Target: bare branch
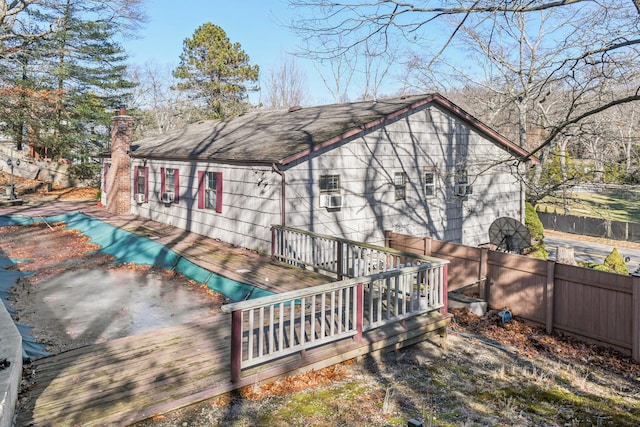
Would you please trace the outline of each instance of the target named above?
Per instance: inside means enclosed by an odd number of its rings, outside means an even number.
[[[559,124],[554,127],[542,143],[535,149],[526,156],[521,159],[525,161],[539,152],[554,141],[556,137],[569,127],[583,120],[588,117],[595,115],[616,106],[636,101],[640,101],[640,95],[637,91],[635,94],[627,97],[617,99],[582,113]]]

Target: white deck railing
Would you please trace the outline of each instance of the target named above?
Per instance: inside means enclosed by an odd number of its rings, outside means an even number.
[[[357,341],[361,339],[363,331],[438,309],[446,308],[447,260],[419,256],[367,245],[366,249],[377,255],[373,259],[414,260],[418,265],[392,269],[385,263],[383,272],[363,276],[252,300],[238,302],[222,306],[223,312],[232,313],[231,351],[232,379],[238,381],[243,369],[286,356],[301,351],[351,337]],[[323,250],[315,252],[318,257],[313,262],[328,262],[323,267],[336,266],[335,274],[349,264]],[[354,242],[338,242],[333,247],[335,252],[346,243],[355,248]],[[323,242],[322,247],[329,247],[324,237],[316,242]],[[311,265],[311,260],[306,258],[302,265]],[[286,246],[293,250],[290,239]],[[348,258],[351,262],[357,258]],[[296,251],[300,254],[306,251]]]
[[[424,256],[375,245],[334,237],[283,226],[272,226],[272,256],[282,262],[302,267],[311,268],[321,272],[335,275],[339,278],[363,276],[400,268],[410,265],[418,265],[425,262],[429,262],[435,265],[448,261],[436,258]]]

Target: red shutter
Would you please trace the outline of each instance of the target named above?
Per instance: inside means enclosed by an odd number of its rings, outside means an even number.
[[[145,167],[144,169],[144,173],[145,177],[144,176],[145,181],[144,186],[145,202],[148,202],[149,200],[149,167]]]
[[[216,172],[216,212],[221,213],[222,211],[223,188],[223,182],[222,173],[220,172]]]
[[[198,209],[204,209],[205,200],[205,172],[203,171],[198,171],[198,187],[197,189],[198,203],[197,205]]]
[[[161,188],[160,192],[162,193],[166,192],[166,188],[165,179],[166,179],[165,172],[165,168],[163,167],[160,168],[160,173],[161,177],[160,178]]]
[[[179,181],[179,169],[174,169],[174,203],[177,204],[179,203],[180,186]]]

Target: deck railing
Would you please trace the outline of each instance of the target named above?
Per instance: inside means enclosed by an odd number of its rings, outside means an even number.
[[[311,268],[322,273],[335,275],[338,279],[368,275],[426,262],[436,265],[447,261],[440,259],[397,250],[385,247],[373,245],[282,226],[272,226],[272,256],[278,260],[289,264],[306,268]]]
[[[239,381],[243,369],[309,349],[347,338],[360,341],[364,331],[404,319],[440,309],[446,311],[447,298],[446,287],[448,261],[434,258],[415,256],[421,262],[414,266],[391,269],[385,265],[387,271],[294,291],[225,305],[222,310],[232,315],[231,348],[231,375],[233,381]]]

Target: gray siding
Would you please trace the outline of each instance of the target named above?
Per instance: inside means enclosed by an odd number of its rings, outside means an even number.
[[[148,160],[147,165],[149,169],[149,203],[137,204],[132,200],[132,213],[147,218],[191,231],[236,245],[266,252],[270,251],[271,233],[271,225],[280,221],[280,177],[268,168],[226,165],[211,163]],[[221,172],[223,179],[223,201],[222,212],[218,213],[213,209],[198,208],[197,171]],[[161,202],[161,171],[162,167],[178,169],[180,174],[179,181],[180,187],[179,202],[167,205]],[[142,161],[134,160],[133,166],[143,167]],[[131,177],[133,181],[133,168]]]
[[[520,186],[507,164],[501,162],[511,158],[503,149],[455,121],[438,109],[432,108],[413,114],[374,132],[314,158],[308,162],[302,162],[287,171],[287,225],[376,244],[384,243],[384,229],[471,245],[488,242],[488,228],[492,221],[501,216],[520,218]],[[333,211],[319,206],[318,178],[326,174],[340,174],[343,199],[343,209]],[[474,193],[464,197],[457,197],[453,195],[457,166],[466,170]],[[435,196],[426,198],[423,187],[424,167],[436,167],[437,187]],[[407,175],[406,200],[395,200],[394,175],[398,171]]]

